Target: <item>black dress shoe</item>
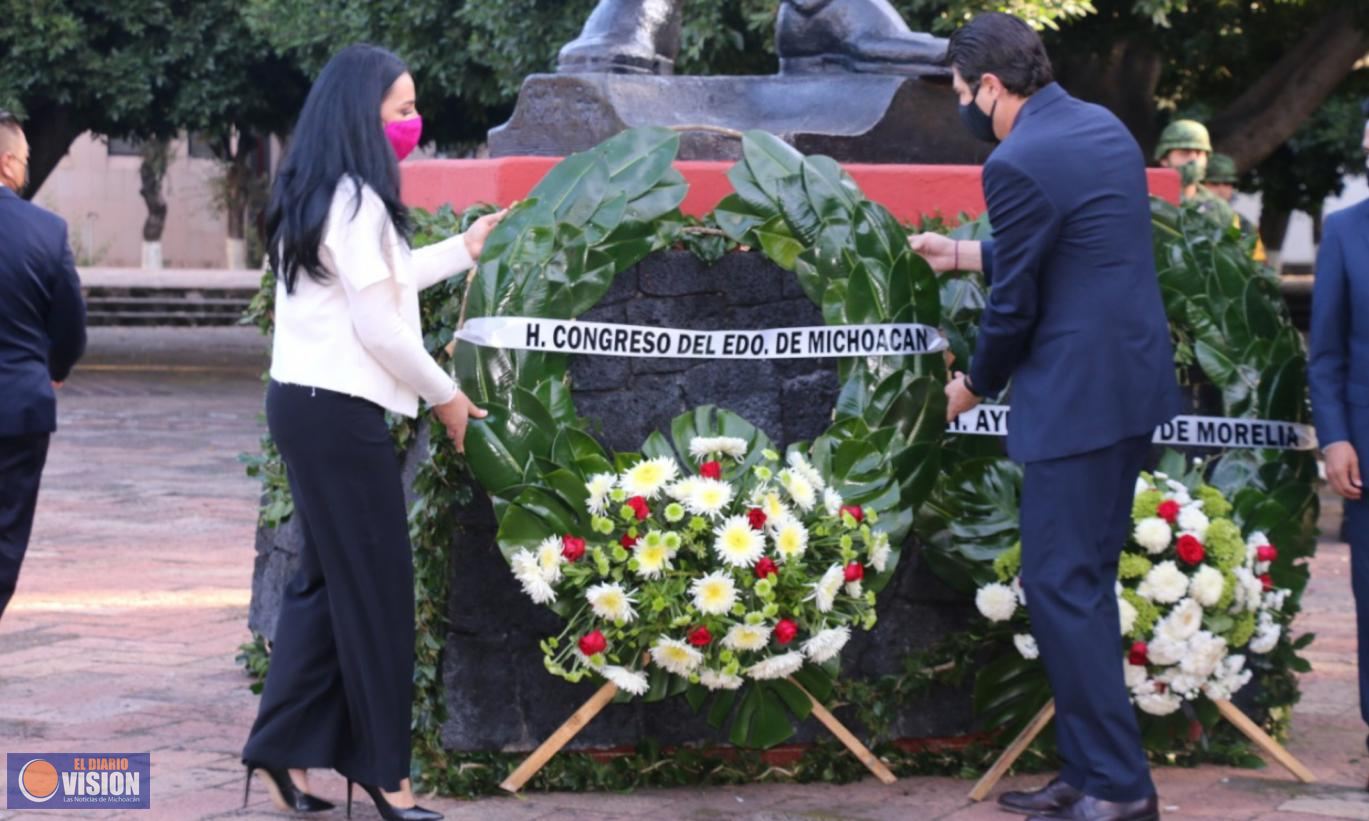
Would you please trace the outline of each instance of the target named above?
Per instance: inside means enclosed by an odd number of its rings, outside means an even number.
[[[1069,821],[1157,821],[1160,817],[1158,806],[1158,797],[1153,795],[1145,799],[1127,802],[1112,802],[1085,795],[1069,807],[1053,813],[1048,813],[1032,816],[1032,821],[1045,821],[1045,819],[1069,819]]]
[[[999,807],[1005,810],[1026,815],[1055,812],[1069,807],[1083,797],[1083,792],[1057,777],[1041,789],[1030,791],[1012,791],[1002,794],[998,799]]]
[[[247,777],[244,792],[244,808],[248,805],[253,774],[260,771],[265,777],[265,782],[273,804],[278,808],[286,812],[309,813],[322,812],[333,808],[334,804],[314,796],[298,788],[290,777],[286,769],[269,766],[258,762],[246,761]]]
[[[445,817],[440,813],[415,805],[410,807],[402,808],[391,805],[378,788],[362,784],[358,784],[370,796],[383,821],[441,821]],[[352,795],[354,782],[348,778],[347,785],[347,800],[346,811],[347,817],[351,819],[352,809]]]

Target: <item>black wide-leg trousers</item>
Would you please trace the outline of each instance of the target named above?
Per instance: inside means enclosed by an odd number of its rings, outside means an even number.
[[[22,563],[29,543],[41,478],[46,461],[50,438],[48,433],[10,437],[0,437],[0,616],[2,616],[15,591]]]
[[[258,715],[242,755],[246,761],[289,768],[331,768],[360,783],[395,791],[410,771],[415,626],[413,568],[399,458],[392,443],[381,407],[363,399],[315,388],[271,382],[267,392],[268,428],[284,459],[303,536],[299,570],[285,590]]]

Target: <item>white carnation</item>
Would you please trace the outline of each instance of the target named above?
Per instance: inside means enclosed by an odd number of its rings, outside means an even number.
[[[794,650],[780,655],[770,657],[753,665],[746,670],[747,675],[756,680],[777,679],[786,678],[799,670],[804,665],[804,655]]]
[[[1134,665],[1124,660],[1124,677],[1127,689],[1134,692],[1140,689],[1149,686],[1150,679],[1149,679],[1147,667],[1143,665]]]
[[[1190,505],[1182,509],[1179,515],[1178,524],[1181,531],[1190,533],[1200,539],[1204,538],[1210,524],[1209,518],[1202,511],[1198,505]]]
[[[1188,576],[1182,572],[1172,559],[1153,566],[1143,579],[1152,599],[1157,602],[1167,604],[1176,602],[1183,597],[1187,591],[1189,584]]]
[[[1011,588],[1001,583],[992,583],[980,588],[976,595],[975,604],[980,613],[991,621],[999,622],[1011,619],[1015,612],[1018,605],[1017,596]]]
[[[1261,613],[1256,633],[1249,642],[1248,647],[1251,652],[1259,654],[1264,654],[1273,650],[1277,644],[1281,635],[1282,627],[1277,623],[1266,613]]]
[[[1147,656],[1150,663],[1159,666],[1167,666],[1179,663],[1187,651],[1186,643],[1176,642],[1171,639],[1161,636],[1157,636],[1147,644]]]
[[[1215,672],[1227,654],[1227,645],[1224,639],[1204,630],[1195,634],[1188,642],[1188,652],[1180,663],[1180,670],[1200,680],[1205,680]]]
[[[1234,602],[1229,612],[1233,614],[1258,610],[1264,593],[1263,584],[1258,577],[1245,567],[1238,567],[1233,571],[1237,581]]]
[[[1155,632],[1157,636],[1167,638],[1180,644],[1196,634],[1201,627],[1203,614],[1201,606],[1194,600],[1190,598],[1186,598],[1171,610],[1171,611],[1157,626]]]
[[[811,661],[819,664],[825,662],[839,654],[851,637],[850,629],[846,625],[822,630],[803,643],[803,651]]]
[[[1121,635],[1126,635],[1131,632],[1134,626],[1138,613],[1136,609],[1129,601],[1122,597],[1118,597],[1117,602],[1119,614],[1120,629]]]
[[[1165,684],[1168,691],[1184,699],[1196,698],[1204,679],[1183,672],[1178,668],[1171,668],[1157,676],[1156,680]]]
[[[1135,701],[1138,708],[1149,714],[1160,716],[1169,715],[1180,709],[1182,701],[1176,694],[1167,691],[1162,693],[1158,692],[1153,692],[1135,695]]]
[[[1019,653],[1026,659],[1031,660],[1039,657],[1039,649],[1035,638],[1030,634],[1016,634],[1013,638],[1014,644]]]
[[[1217,604],[1223,594],[1225,579],[1222,573],[1212,566],[1204,564],[1196,571],[1191,580],[1189,588],[1189,595],[1204,607],[1211,607]]]
[[[1133,538],[1142,548],[1152,555],[1162,553],[1170,545],[1173,535],[1171,527],[1164,519],[1157,517],[1148,517],[1137,523],[1134,529]]]

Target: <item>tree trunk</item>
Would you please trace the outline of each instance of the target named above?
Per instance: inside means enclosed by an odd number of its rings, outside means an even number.
[[[1122,121],[1148,152],[1158,138],[1155,110],[1155,96],[1163,66],[1161,55],[1139,38],[1117,39],[1106,53],[1089,53],[1081,51],[1064,51],[1056,57],[1054,66],[1061,84],[1074,96],[1106,107]]]
[[[1242,173],[1258,164],[1292,136],[1369,50],[1369,32],[1357,26],[1356,13],[1351,3],[1345,3],[1332,9],[1252,85],[1225,109],[1210,120],[1208,126],[1217,148],[1231,156]]]
[[[1267,203],[1262,206],[1259,222],[1259,232],[1261,240],[1270,252],[1276,252],[1280,251],[1285,240],[1291,216],[1290,211],[1272,207]]]
[[[140,193],[146,205],[148,213],[143,226],[143,238],[145,242],[160,242],[164,231],[168,207],[162,189],[171,154],[169,140],[149,139],[142,144],[142,161],[140,167],[141,188]]]
[[[31,200],[58,164],[67,154],[72,144],[86,129],[77,123],[73,111],[59,104],[41,103],[29,107],[28,116],[23,125],[30,147],[29,184],[22,195]]]

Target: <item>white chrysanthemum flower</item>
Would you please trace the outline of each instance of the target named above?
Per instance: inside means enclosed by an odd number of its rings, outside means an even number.
[[[734,624],[728,631],[722,641],[723,646],[729,649],[743,651],[753,651],[762,649],[768,644],[771,633],[771,628],[765,625]]]
[[[722,562],[733,567],[751,567],[764,555],[765,541],[762,533],[751,528],[747,517],[738,515],[727,518],[714,532],[715,538],[713,546],[715,552]]]
[[[731,484],[720,480],[704,478],[694,484],[691,495],[685,500],[686,507],[691,513],[712,518],[718,516],[732,500],[734,495],[734,489]]]
[[[1224,659],[1212,678],[1204,688],[1204,693],[1214,700],[1227,699],[1231,698],[1250,681],[1252,675],[1251,671],[1244,669],[1246,659],[1244,655],[1229,655]]]
[[[1176,642],[1168,637],[1156,636],[1147,645],[1147,657],[1150,663],[1159,666],[1168,666],[1179,663],[1187,651],[1186,643]]]
[[[813,593],[806,597],[804,601],[815,600],[820,612],[829,612],[834,605],[836,597],[841,590],[844,583],[844,571],[841,565],[834,563],[824,574],[819,581],[813,584]]]
[[[1134,529],[1133,538],[1137,543],[1149,553],[1153,555],[1162,553],[1170,545],[1173,535],[1171,527],[1164,519],[1157,517],[1148,517],[1137,523]]]
[[[809,536],[808,531],[800,521],[791,516],[786,516],[775,521],[772,530],[772,537],[777,554],[787,560],[796,559],[803,555],[807,548]]]
[[[511,558],[510,562],[512,571],[523,591],[527,595],[537,604],[548,604],[556,601],[556,593],[544,576],[536,555],[525,549],[520,549]]]
[[[778,477],[781,485],[801,511],[808,512],[814,507],[817,501],[816,491],[812,484],[801,474],[791,468],[780,471]]]
[[[614,684],[620,689],[632,695],[641,695],[646,693],[649,688],[649,680],[642,672],[632,671],[620,666],[608,665],[598,670],[607,680]]]
[[[1134,665],[1124,660],[1124,678],[1127,689],[1134,692],[1140,689],[1151,685],[1147,669],[1144,665]]]
[[[687,476],[666,486],[665,491],[668,496],[674,500],[685,504],[694,496],[704,479],[699,476]]]
[[[678,474],[678,465],[672,457],[658,457],[653,459],[640,461],[623,474],[619,485],[631,496],[640,496],[650,499],[655,497],[666,485],[674,480]]]
[[[1143,582],[1146,586],[1152,599],[1157,602],[1167,604],[1179,601],[1187,591],[1189,584],[1189,578],[1183,571],[1179,569],[1174,561],[1170,560],[1161,563],[1152,567],[1145,577]]]
[[[1246,567],[1238,567],[1233,571],[1237,581],[1234,602],[1229,612],[1233,614],[1258,610],[1264,593],[1262,581]]]
[[[804,655],[794,650],[786,653],[770,657],[753,665],[746,670],[746,674],[755,680],[779,679],[786,678],[801,669],[804,663]]]
[[[1201,607],[1193,598],[1185,598],[1171,610],[1171,612],[1156,626],[1155,635],[1168,638],[1178,643],[1184,642],[1197,633],[1202,624],[1203,612]]]
[[[549,537],[540,543],[537,550],[537,562],[544,579],[550,584],[554,584],[560,580],[562,575],[562,566],[565,561],[562,540],[558,537]]]
[[[992,621],[998,622],[1010,620],[1015,612],[1018,605],[1018,599],[1012,588],[1000,583],[991,583],[980,588],[975,597],[975,604],[980,613]]]
[[[1190,533],[1202,541],[1205,536],[1211,521],[1201,509],[1199,505],[1190,505],[1181,510],[1178,520],[1178,525],[1182,532]]]
[[[1225,579],[1221,572],[1212,566],[1204,564],[1194,573],[1190,583],[1189,595],[1204,607],[1212,607],[1221,599],[1225,584]]]
[[[1166,478],[1165,483],[1170,493],[1166,496],[1175,500],[1181,505],[1186,505],[1192,502],[1191,495],[1187,487],[1182,483],[1174,479]]]
[[[750,500],[752,505],[760,509],[765,513],[767,520],[774,521],[791,515],[778,493],[772,490],[767,490],[763,487],[757,489]]]
[[[663,572],[672,569],[671,560],[674,553],[667,545],[663,539],[645,540],[639,542],[634,551],[634,557],[637,563],[637,574],[643,578],[654,579],[660,578]]]
[[[586,506],[590,512],[596,515],[604,515],[608,510],[609,495],[617,481],[617,477],[610,473],[599,473],[593,475],[585,486],[590,495]]]
[[[716,571],[693,580],[690,590],[695,608],[705,615],[718,615],[729,613],[736,601],[736,588],[732,578],[726,571]]]
[[[744,680],[739,676],[710,668],[706,668],[700,674],[700,683],[710,690],[736,690],[744,684]]]
[[[813,662],[821,664],[838,655],[850,639],[851,635],[850,629],[844,625],[833,628],[828,628],[820,631],[803,643],[803,651]]]
[[[1035,638],[1030,634],[1016,634],[1013,638],[1014,645],[1023,658],[1030,660],[1035,659],[1039,657],[1039,649]]]
[[[1282,611],[1285,605],[1286,601],[1291,592],[1287,589],[1276,589],[1265,593],[1261,605],[1262,609],[1276,611]]]
[[[1179,710],[1183,700],[1174,693],[1167,691],[1162,693],[1158,692],[1153,692],[1135,695],[1135,702],[1137,707],[1146,713],[1159,716],[1169,715]]]
[[[747,442],[742,438],[721,436],[719,437],[694,437],[690,443],[690,455],[698,461],[712,455],[725,455],[741,461],[746,455]]]
[[[847,595],[853,598],[858,598],[862,597],[864,592],[862,580],[855,580],[857,581],[847,582],[844,586]]]
[[[835,517],[839,515],[840,509],[843,505],[843,500],[840,494],[830,487],[823,490],[823,499],[824,511],[828,517]]]
[[[1202,678],[1183,672],[1178,668],[1171,668],[1157,676],[1156,680],[1166,685],[1168,691],[1186,700],[1195,698],[1199,692],[1203,682]]]
[[[1200,680],[1205,680],[1215,672],[1227,654],[1227,645],[1226,640],[1203,629],[1196,634],[1188,641],[1188,654],[1181,660],[1180,667],[1184,672]]]
[[[1261,613],[1257,631],[1248,644],[1248,648],[1252,653],[1263,654],[1270,652],[1276,647],[1281,635],[1282,626],[1272,620],[1268,613]]]
[[[799,451],[790,451],[787,456],[787,462],[790,468],[807,480],[816,491],[821,491],[825,489],[826,485],[822,476],[806,459]]]
[[[872,536],[872,543],[869,550],[869,565],[879,572],[884,572],[888,566],[888,561],[892,554],[892,549],[888,534],[883,532],[875,532]]]
[[[1262,531],[1254,531],[1248,537],[1246,541],[1246,546],[1252,551],[1261,546],[1268,545],[1270,542],[1268,536]]]
[[[681,676],[688,676],[705,660],[701,652],[682,641],[660,636],[650,650],[651,657],[656,664],[669,672]]]
[[[1119,614],[1120,633],[1125,636],[1133,629],[1138,613],[1135,607],[1126,598],[1118,597],[1117,602]]]
[[[596,616],[619,623],[625,623],[633,621],[638,616],[633,606],[634,601],[628,592],[618,583],[605,583],[592,586],[586,591],[586,598]]]

